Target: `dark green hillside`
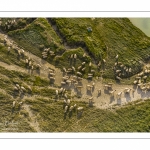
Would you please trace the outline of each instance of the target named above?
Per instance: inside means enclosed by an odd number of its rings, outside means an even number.
[[[112,68],[115,62],[115,57],[118,53],[119,56],[118,61],[128,68],[132,68],[132,73],[130,74],[121,75],[122,78],[127,77],[132,75],[142,70],[143,64],[140,62],[144,62],[149,60],[150,50],[149,45],[150,47],[150,38],[148,37],[140,30],[131,23],[129,19],[123,18],[97,18],[93,19],[89,18],[54,18],[50,19],[38,18],[29,25],[24,28],[19,30],[15,30],[8,33],[13,39],[23,47],[35,54],[41,57],[42,56],[42,52],[44,48],[50,48],[56,55],[53,57],[48,56],[47,61],[52,63],[58,67],[62,68],[61,61],[62,60],[67,63],[67,58],[60,59],[59,64],[57,62],[58,58],[54,59],[55,56],[61,56],[67,50],[73,48],[75,49],[80,47],[94,59],[93,62],[96,66],[99,61],[103,65],[103,59],[106,60],[104,76],[106,78],[115,78]],[[92,29],[92,32],[88,31],[88,29]],[[100,69],[104,69],[102,65]],[[65,45],[67,44],[67,47],[63,46]]]

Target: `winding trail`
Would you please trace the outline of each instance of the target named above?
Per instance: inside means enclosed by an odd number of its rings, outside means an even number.
[[[39,129],[39,125],[35,116],[31,110],[29,105],[25,104],[24,103],[22,107],[27,111],[29,115],[30,121],[27,122],[31,125],[30,126],[34,128],[36,132],[41,132],[40,127]]]

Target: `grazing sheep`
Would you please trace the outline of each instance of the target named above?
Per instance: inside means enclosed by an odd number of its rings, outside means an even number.
[[[83,111],[83,107],[78,107],[77,110],[77,112],[82,112]]]
[[[69,100],[71,99],[67,99],[67,105],[69,106],[71,101]]]
[[[95,70],[91,70],[91,73],[95,73]]]
[[[74,107],[75,106],[70,106],[69,111],[69,112],[73,112],[72,111]]]
[[[18,89],[19,91],[20,89],[20,88],[19,84],[16,84],[16,86]]]
[[[147,79],[147,76],[144,76],[143,79]]]
[[[54,77],[50,77],[49,79],[55,81],[55,78]]]
[[[49,73],[50,76],[55,76],[55,74],[53,73]]]
[[[85,66],[81,71],[84,72],[86,68]]]
[[[86,78],[91,79],[93,78],[93,76],[89,76]]]
[[[62,85],[66,85],[66,82],[62,81],[61,84]]]
[[[59,91],[60,95],[63,91],[63,88],[60,88]]]
[[[70,87],[71,83],[71,80],[67,80],[66,82]]]
[[[14,108],[16,104],[16,101],[13,101],[13,106],[12,107]]]
[[[92,101],[93,99],[93,97],[91,97],[90,96],[89,101]]]
[[[82,76],[82,73],[78,72],[77,71],[77,75]]]
[[[137,84],[139,82],[136,80],[132,83]]]
[[[116,79],[121,80],[123,79],[121,78],[117,76],[116,75]]]
[[[124,92],[127,93],[131,93],[129,92],[133,89],[126,88]]]
[[[106,63],[106,61],[107,60],[103,59],[103,63]]]
[[[79,70],[83,67],[81,66],[79,66],[78,69]]]
[[[89,66],[90,67],[91,67],[92,63],[90,61]]]
[[[117,73],[121,72],[121,70],[116,70],[116,74]]]
[[[58,96],[58,90],[56,90],[56,96]]]
[[[66,104],[64,113],[67,113],[68,109],[68,106]]]
[[[75,55],[74,53],[74,59],[78,58],[77,57],[76,53]]]
[[[142,87],[141,89],[142,91],[146,91],[147,89],[147,87]]]
[[[29,63],[28,59],[25,59],[25,63],[28,64]]]
[[[39,64],[37,64],[37,69],[40,69],[41,67],[41,65]]]
[[[66,72],[67,71],[66,68],[63,67],[63,71]]]
[[[67,100],[68,97],[67,94],[65,92],[64,96]]]
[[[121,98],[122,91],[121,93],[120,91],[117,95],[117,98]]]
[[[109,86],[110,85],[104,85],[104,89],[107,90],[108,90]]]
[[[85,62],[82,62],[82,65],[85,65]]]
[[[118,59],[119,55],[118,57],[118,53],[115,58]]]
[[[72,66],[72,69],[75,73],[76,69],[75,71],[75,67]]]
[[[116,90],[112,90],[114,91],[109,91],[109,94],[112,96],[114,96],[114,94]]]
[[[84,52],[83,57],[86,57],[86,53],[85,54]]]
[[[22,86],[21,85],[21,90],[24,92],[26,92],[26,89]]]
[[[73,54],[71,54],[70,59],[74,58],[73,57]]]

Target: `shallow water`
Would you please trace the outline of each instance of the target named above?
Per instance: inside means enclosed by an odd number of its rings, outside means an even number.
[[[150,37],[150,18],[129,18],[132,23],[141,30],[148,36]]]

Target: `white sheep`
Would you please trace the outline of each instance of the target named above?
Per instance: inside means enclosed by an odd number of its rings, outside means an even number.
[[[109,91],[109,94],[112,96],[114,96],[114,94],[116,90],[112,90],[114,91]]]
[[[56,96],[58,96],[58,90],[56,90]]]
[[[85,65],[85,62],[82,62],[82,65]]]
[[[12,107],[14,108],[16,104],[16,101],[13,101],[13,106]]]
[[[118,92],[120,93],[117,93],[117,98],[121,98],[121,96],[122,92]]]
[[[82,76],[82,73],[81,72],[77,72],[77,76],[78,75]]]
[[[74,53],[74,59],[78,58],[77,57],[76,53],[75,55]]]
[[[68,106],[66,104],[64,113],[66,113],[68,110]]]

